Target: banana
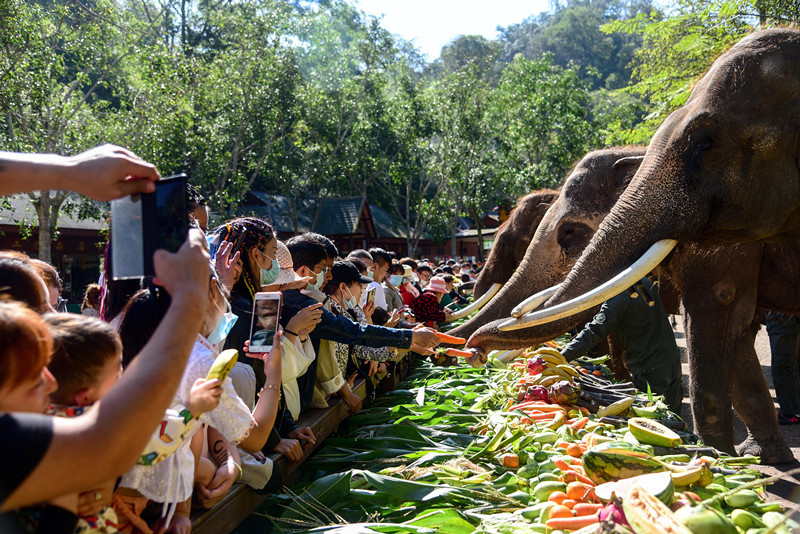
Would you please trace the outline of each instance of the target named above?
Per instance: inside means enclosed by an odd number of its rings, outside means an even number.
[[[552,375],[544,377],[540,380],[539,385],[546,387],[564,379],[561,375],[557,374],[556,375]]]
[[[679,472],[672,472],[671,475],[674,486],[680,486],[684,487],[693,485],[705,487],[713,481],[713,475],[709,466],[705,464]]]
[[[561,376],[565,374],[567,374],[557,366],[553,367],[549,367],[545,369],[541,373],[543,377],[548,376],[557,375]]]
[[[554,357],[559,360],[559,364],[566,364],[567,362],[564,356],[560,352],[555,349],[548,347],[541,347],[531,355],[540,355],[545,360],[545,355],[549,355]]]
[[[539,356],[549,365],[553,365],[555,366],[563,364],[563,357],[559,358],[551,354],[536,354]]]
[[[579,372],[575,368],[570,365],[566,364],[562,364],[557,366],[557,369],[559,369],[576,378],[580,376]]]

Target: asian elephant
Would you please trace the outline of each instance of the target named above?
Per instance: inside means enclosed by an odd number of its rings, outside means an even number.
[[[492,348],[520,347],[551,338],[586,320],[594,307],[657,265],[678,242],[679,246],[668,258],[667,269],[683,291],[692,384],[692,405],[698,432],[709,444],[731,452],[733,448],[730,407],[731,400],[751,433],[738,452],[760,453],[766,463],[789,461],[792,455],[778,431],[776,416],[753,349],[755,309],[763,307],[790,313],[800,313],[800,250],[797,246],[800,229],[800,30],[776,29],[753,33],[722,55],[698,83],[684,107],[671,114],[656,133],[638,170],[554,295],[540,309],[517,320],[495,321],[474,332],[467,345],[483,353]],[[673,240],[659,244],[661,250],[647,253],[641,269],[630,271],[629,278],[610,281],[661,239]],[[589,291],[604,283],[609,291]]]
[[[480,272],[474,287],[474,297],[478,298],[486,292],[493,283],[505,284],[509,279],[523,258],[534,233],[546,211],[559,195],[558,191],[547,189],[543,189],[529,193],[518,200],[508,219],[497,228],[492,248],[483,268]]]
[[[523,198],[526,202],[517,206],[508,222],[514,224],[507,227],[498,238],[503,248],[493,247],[491,256],[509,266],[508,256],[516,257],[520,249],[512,246],[515,241],[524,242],[526,248],[520,261],[516,261],[508,271],[510,277],[497,294],[474,316],[464,324],[449,332],[453,335],[466,338],[486,323],[507,317],[513,308],[528,296],[562,281],[588,243],[598,224],[611,208],[638,168],[641,159],[625,160],[615,167],[614,163],[627,157],[644,155],[645,148],[612,148],[589,153],[578,162],[567,177],[563,187],[548,206],[540,206],[538,191]],[[525,236],[519,223],[526,220],[536,225],[529,227]],[[544,207],[545,214],[539,219],[538,212]],[[494,270],[493,281],[501,281]]]

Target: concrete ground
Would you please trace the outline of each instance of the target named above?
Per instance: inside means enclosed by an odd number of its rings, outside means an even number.
[[[792,463],[775,466],[757,466],[757,469],[767,476],[772,476],[795,469],[800,468],[800,424],[779,426],[784,438],[790,447],[796,460]],[[800,511],[800,475],[795,475],[768,487],[767,493],[769,501],[780,501],[784,506],[794,507]],[[692,418],[690,405],[688,397],[688,365],[685,353],[685,338],[681,318],[677,317],[677,325],[675,329],[676,339],[682,354],[684,389],[685,398],[681,415],[692,428]],[[769,342],[765,327],[762,326],[756,338],[756,351],[767,380],[776,410],[778,406],[776,400],[771,375]],[[746,426],[734,413],[735,439],[737,444],[742,442],[746,437]]]

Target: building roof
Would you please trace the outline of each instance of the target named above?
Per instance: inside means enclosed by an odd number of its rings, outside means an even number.
[[[254,215],[270,221],[276,231],[283,233],[295,233],[289,199],[282,195],[276,195],[250,190],[245,199],[245,203],[236,211],[236,215]],[[297,199],[297,210],[298,233],[311,231],[312,225],[312,216],[316,210],[315,201],[308,199]]]
[[[19,225],[22,221],[25,225],[34,226],[38,226],[38,217],[29,197],[25,194],[21,194],[2,197],[3,202],[0,206],[0,224],[7,225]],[[109,227],[105,221],[96,219],[80,219],[62,209],[59,214],[57,225],[58,229],[74,229],[99,231]]]
[[[347,197],[343,198],[332,198],[322,199],[315,215],[312,231],[326,235],[345,235],[358,233],[357,232],[365,203],[365,199],[361,197]]]

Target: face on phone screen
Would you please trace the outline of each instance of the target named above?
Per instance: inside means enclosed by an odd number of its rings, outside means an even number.
[[[271,350],[273,342],[273,338],[278,327],[280,304],[280,300],[276,299],[256,299],[254,306],[254,312],[252,330],[250,342],[250,350],[254,352],[263,352]]]

